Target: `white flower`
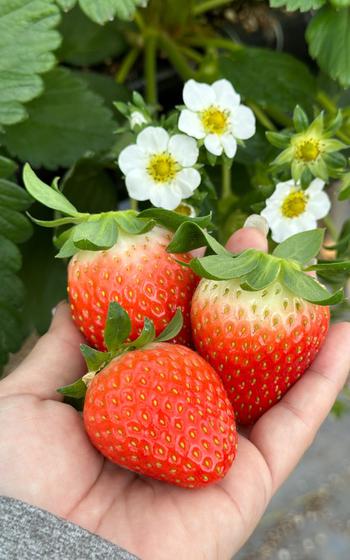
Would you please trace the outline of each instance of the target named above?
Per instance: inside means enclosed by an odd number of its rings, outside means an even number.
[[[325,183],[320,179],[314,179],[306,190],[302,190],[298,184],[291,180],[277,184],[276,188],[272,196],[266,200],[266,207],[261,213],[268,223],[272,233],[272,239],[279,243],[291,236],[299,232],[311,230],[317,227],[317,220],[325,217],[329,212],[331,205],[329,197],[323,190]]]
[[[246,140],[255,134],[255,117],[250,108],[240,104],[240,98],[229,81],[224,79],[218,80],[211,85],[197,82],[192,79],[185,83],[183,91],[183,98],[186,108],[180,114],[178,126],[180,130],[197,139],[204,140],[204,144],[207,150],[216,156],[220,156],[224,152],[228,158],[234,158],[237,148],[237,139]]]
[[[176,134],[170,137],[167,131],[160,127],[147,127],[138,134],[136,144],[128,146],[119,154],[118,165],[126,177],[126,186],[130,197],[140,201],[150,200],[154,206],[170,210],[175,209],[183,199],[189,198],[200,183],[201,179],[200,174],[193,166],[198,158],[199,151],[195,140],[183,134]]]
[[[129,119],[131,129],[134,129],[136,126],[140,126],[147,123],[147,119],[145,118],[144,114],[139,111],[133,111],[130,116]]]

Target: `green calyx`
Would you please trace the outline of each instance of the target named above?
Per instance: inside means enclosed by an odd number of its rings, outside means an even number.
[[[309,265],[310,261],[317,256],[322,246],[324,235],[324,229],[316,229],[310,231],[299,233],[289,238],[275,248],[271,255],[255,249],[249,249],[237,254],[231,254],[222,247],[218,251],[217,242],[213,243],[209,235],[203,232],[201,239],[201,245],[207,245],[212,254],[201,258],[192,259],[188,266],[197,274],[202,277],[214,280],[222,280],[239,279],[242,289],[250,291],[256,291],[264,289],[277,280],[294,294],[309,302],[321,305],[328,305],[340,303],[343,299],[343,289],[331,293],[314,278],[305,273],[309,271],[329,272],[350,271],[350,260],[323,261],[317,264]],[[181,252],[186,250],[186,239],[189,235],[189,229],[194,230],[192,239],[200,237],[197,227],[184,224],[178,231],[168,249],[175,253],[175,249],[181,248]],[[186,236],[180,235],[186,229]]]
[[[153,322],[149,319],[145,318],[143,330],[137,339],[133,341],[128,341],[131,331],[131,322],[128,314],[117,302],[111,302],[109,305],[104,335],[104,339],[107,350],[106,352],[99,351],[84,344],[81,344],[80,348],[87,365],[88,373],[74,383],[60,388],[57,391],[67,397],[73,399],[83,399],[86,393],[87,387],[95,375],[108,365],[112,360],[128,352],[141,349],[154,342],[165,342],[174,338],[181,331],[183,324],[183,318],[181,310],[177,309],[175,315],[159,336],[156,336]]]
[[[23,174],[23,180],[27,191],[37,201],[63,215],[63,217],[48,221],[31,218],[36,224],[44,227],[57,228],[72,226],[55,235],[54,241],[59,250],[57,258],[68,258],[81,250],[97,251],[109,249],[117,243],[120,233],[125,233],[131,235],[139,235],[151,230],[158,224],[172,231],[176,231],[186,221],[204,228],[211,226],[211,215],[197,218],[189,218],[178,213],[160,209],[152,209],[139,213],[132,210],[103,212],[99,214],[80,213],[67,199],[58,188],[57,179],[54,180],[51,187],[40,180],[28,164],[25,164]]]

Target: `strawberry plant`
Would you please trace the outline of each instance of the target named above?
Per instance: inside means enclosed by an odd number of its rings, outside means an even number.
[[[198,271],[178,263],[191,261],[187,252],[202,242],[213,253],[228,258],[220,244],[248,220],[270,233],[271,250],[298,233],[326,227],[325,244],[319,248],[323,261],[316,272],[323,284],[339,289],[347,286],[348,268],[339,266],[339,259],[349,257],[349,223],[340,217],[339,202],[350,198],[349,144],[350,140],[349,62],[350,2],[337,0],[310,1],[154,0],[18,0],[0,5],[0,275],[0,368],[31,331],[46,332],[53,306],[64,297],[68,286],[73,318],[91,345],[104,352],[103,334],[110,301],[118,301],[128,312],[132,322],[131,341],[139,336],[146,316],[153,320],[157,335],[180,307],[184,315],[184,326],[176,341],[190,346],[192,337],[189,314]],[[183,232],[187,232],[186,249],[175,257],[165,250],[169,242],[177,254]],[[346,299],[334,308],[334,315],[348,313]],[[328,267],[328,261],[335,258],[336,271]],[[272,274],[270,264],[263,274]]]

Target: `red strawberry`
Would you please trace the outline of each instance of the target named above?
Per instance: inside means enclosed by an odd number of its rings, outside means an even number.
[[[129,336],[131,323],[127,313],[116,303],[110,303],[105,332],[105,341],[108,351],[103,353],[83,345],[82,351],[91,372],[69,387],[60,388],[60,392],[71,397],[80,398],[86,394],[83,415],[86,430],[94,446],[107,458],[121,466],[150,477],[188,488],[201,487],[221,479],[226,473],[235,457],[237,444],[234,413],[219,376],[205,360],[187,347],[163,342],[173,338],[182,327],[182,316],[179,309],[171,322],[156,340],[153,323],[147,319],[140,337],[135,341],[123,344],[123,340]],[[84,382],[90,382],[87,390]]]
[[[192,323],[194,340],[197,350],[219,373],[235,410],[237,421],[246,424],[253,422],[281,398],[284,393],[297,381],[313,361],[324,340],[328,329],[330,313],[329,308],[310,303],[294,295],[277,282],[260,291],[244,291],[240,286],[240,280],[233,280],[218,282],[210,280],[201,280],[192,302]]]
[[[328,329],[330,316],[328,304],[338,303],[343,299],[342,289],[332,295],[314,278],[306,274],[307,270],[332,271],[349,270],[350,262],[321,263],[307,267],[307,263],[318,254],[323,240],[323,230],[312,230],[291,237],[275,248],[272,256],[249,248],[239,255],[231,255],[221,247],[214,246],[220,254],[192,260],[191,268],[204,277],[197,288],[192,301],[191,316],[194,342],[198,352],[219,372],[235,412],[237,421],[243,424],[252,423],[280,399],[312,363],[324,340]]]
[[[173,316],[178,307],[182,310],[184,317],[184,326],[175,341],[187,345],[191,344],[190,315],[190,304],[193,293],[198,283],[198,278],[191,270],[180,265],[165,250],[173,236],[169,231],[156,227],[147,233],[138,235],[129,235],[120,231],[117,243],[110,249],[103,251],[79,251],[70,261],[68,269],[68,289],[73,319],[91,345],[99,349],[104,350],[103,335],[109,302],[116,301],[129,313],[132,323],[132,330],[130,336],[133,341],[140,333],[146,316],[154,322],[157,335],[161,332]],[[188,254],[182,254],[180,259],[189,262],[190,258]]]
[[[94,378],[87,391],[84,409],[84,423],[89,437],[94,445],[106,457],[119,465],[148,476],[188,488],[200,487],[221,479],[227,472],[235,456],[237,439],[234,422],[234,414],[220,379],[212,367],[193,351],[183,346],[166,343],[154,343],[141,350],[136,350],[116,358]]]

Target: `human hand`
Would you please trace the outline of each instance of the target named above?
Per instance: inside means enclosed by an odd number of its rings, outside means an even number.
[[[56,388],[72,382],[86,371],[78,348],[82,338],[71,321],[68,306],[62,303],[57,310],[50,329],[19,368],[0,383],[0,494],[13,497],[37,506],[69,520],[127,549],[143,559],[161,560],[170,558],[198,560],[230,559],[245,542],[260,519],[273,494],[288,476],[310,444],[346,380],[350,366],[350,324],[342,323],[332,326],[321,351],[309,370],[286,395],[249,430],[240,436],[237,457],[230,471],[220,483],[203,489],[193,490],[184,489],[146,478],[120,468],[104,459],[88,441],[80,415],[70,406],[62,403]],[[266,251],[266,241],[257,230],[247,229],[235,233],[227,245],[231,250],[240,251],[250,246]]]

